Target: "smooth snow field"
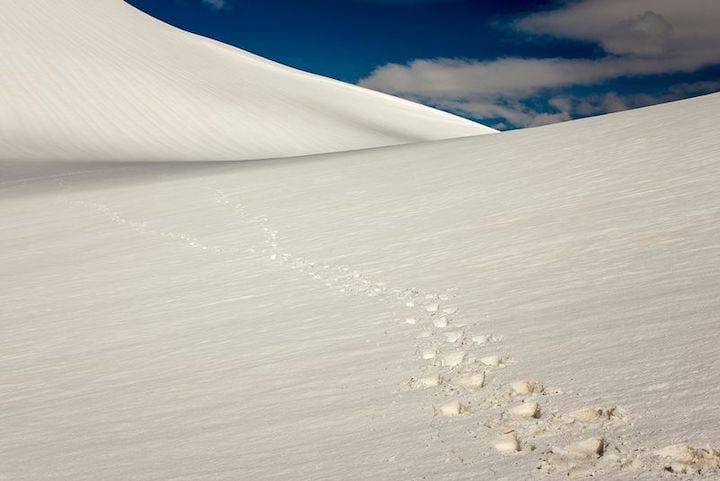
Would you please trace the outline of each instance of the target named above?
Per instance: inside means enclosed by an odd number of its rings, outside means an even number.
[[[141,164],[88,168],[84,172],[8,181],[1,185],[0,313],[1,319],[0,472],[6,480],[477,480],[562,479],[594,475],[607,480],[659,480],[684,475],[719,480],[720,414],[720,367],[718,339],[720,272],[720,136],[720,96],[716,95],[602,117],[504,134],[279,161],[191,164]]]
[[[0,480],[5,481],[416,481],[601,479],[610,481],[720,478],[720,94],[546,127],[500,133],[432,109],[299,72],[171,28],[113,0],[52,0],[0,0],[0,289]]]

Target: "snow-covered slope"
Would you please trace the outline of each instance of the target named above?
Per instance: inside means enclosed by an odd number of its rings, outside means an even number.
[[[246,159],[300,155],[489,133],[493,130],[458,117],[417,104],[285,67],[223,44],[173,28],[138,11],[121,0],[0,0],[0,159],[179,160]]]
[[[509,480],[585,478],[659,481],[685,470],[703,479],[720,480],[719,453],[707,448],[720,448],[720,346],[718,335],[720,305],[720,96],[716,95],[619,114],[510,133],[280,161],[189,164],[85,165],[85,172],[36,172],[0,186],[0,478],[16,481],[63,480]]]

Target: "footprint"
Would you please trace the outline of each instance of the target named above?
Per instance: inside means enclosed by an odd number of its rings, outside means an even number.
[[[508,431],[494,441],[493,447],[498,451],[504,454],[508,454],[515,453],[521,451],[521,444],[517,435],[516,431]]]
[[[422,350],[421,355],[422,359],[424,360],[428,360],[435,359],[437,355],[437,349],[433,348],[427,348]]]
[[[572,420],[587,422],[592,422],[609,420],[616,416],[616,408],[600,408],[594,407],[592,408],[585,408],[570,412],[562,416]]]
[[[461,403],[457,400],[453,400],[448,402],[447,402],[440,406],[440,413],[445,416],[451,417],[460,415],[467,411],[467,407]]]
[[[652,454],[666,459],[673,462],[663,468],[668,471],[681,474],[700,473],[711,470],[720,470],[720,449],[700,448],[693,448],[686,444],[675,444],[656,451]]]
[[[446,317],[440,317],[439,318],[435,318],[432,322],[435,327],[438,328],[446,328],[448,325],[448,321]]]
[[[472,374],[468,374],[460,376],[454,382],[463,387],[470,389],[480,389],[484,387],[486,382],[486,375],[484,371],[483,372]]]
[[[570,459],[595,459],[603,456],[606,444],[604,438],[600,437],[593,437],[562,447],[553,447],[552,452],[554,453]]]
[[[454,367],[460,365],[464,361],[465,357],[465,353],[462,351],[457,351],[459,352],[454,352],[444,355],[441,361],[441,365],[447,367]]]
[[[512,417],[519,419],[535,419],[540,418],[541,414],[541,409],[540,405],[536,402],[525,402],[509,409],[509,412]]]
[[[444,379],[441,375],[437,374],[432,374],[416,379],[411,379],[410,384],[411,388],[421,389],[430,388],[438,386],[444,383]]]
[[[462,339],[463,333],[462,331],[452,331],[444,333],[446,340],[449,343],[455,343]]]
[[[488,344],[499,341],[497,340],[500,340],[492,335],[479,335],[471,338],[472,342],[478,345],[483,345]]]
[[[479,359],[479,362],[484,365],[492,367],[499,367],[504,366],[505,362],[504,358],[500,356],[492,355],[494,356],[486,356]]]
[[[439,311],[439,304],[435,303],[432,303],[425,306],[425,310],[430,313],[435,313]]]
[[[518,381],[511,385],[512,390],[517,394],[523,395],[530,394],[542,394],[545,389],[543,384],[539,382],[535,381]]]

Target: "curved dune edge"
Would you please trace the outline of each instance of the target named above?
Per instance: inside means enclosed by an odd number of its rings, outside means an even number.
[[[286,67],[233,47],[174,28],[139,11],[120,0],[28,0],[20,2],[6,0],[2,2],[0,56],[3,60],[3,72],[0,76],[0,160],[236,160],[295,156],[490,133],[494,130],[459,117],[418,104]]]

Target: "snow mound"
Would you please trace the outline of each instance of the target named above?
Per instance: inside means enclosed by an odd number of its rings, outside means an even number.
[[[0,160],[40,159],[45,160],[210,160],[285,157],[490,133],[494,130],[455,116],[411,102],[286,67],[235,48],[175,28],[149,17],[121,0],[23,0],[0,0],[0,59]]]

